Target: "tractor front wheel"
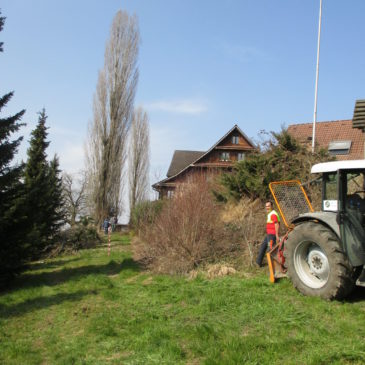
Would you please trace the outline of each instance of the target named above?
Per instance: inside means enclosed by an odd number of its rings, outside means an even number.
[[[306,222],[296,226],[289,235],[285,245],[285,255],[288,275],[296,288],[303,294],[311,296],[319,296],[327,300],[336,299],[341,299],[350,293],[355,284],[354,271],[342,249],[338,237],[328,228],[320,223],[310,222]]]

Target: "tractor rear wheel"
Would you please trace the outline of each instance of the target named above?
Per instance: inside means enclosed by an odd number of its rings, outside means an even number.
[[[310,222],[306,222],[296,226],[289,235],[285,245],[285,255],[288,274],[293,284],[301,293],[311,296],[318,296],[327,300],[343,298],[351,292],[355,284],[355,278],[354,271],[341,247],[338,237],[328,228],[320,223]]]

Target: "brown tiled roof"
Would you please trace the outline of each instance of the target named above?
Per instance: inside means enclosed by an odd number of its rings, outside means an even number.
[[[167,177],[170,177],[175,175],[200,157],[206,153],[202,151],[200,151],[175,150],[174,153],[170,166],[167,173]]]
[[[344,141],[349,140],[352,142],[349,154],[345,155],[336,155],[338,160],[364,159],[364,137],[361,130],[352,128],[352,120],[337,120],[339,121],[319,122],[316,123],[315,137],[317,146],[327,149],[330,142],[337,141]],[[288,126],[288,131],[290,134],[301,142],[311,146],[312,142],[313,123],[306,123],[304,124],[293,124]]]

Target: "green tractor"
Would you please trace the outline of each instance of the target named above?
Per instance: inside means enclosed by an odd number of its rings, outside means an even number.
[[[285,259],[282,263],[295,287],[304,295],[317,296],[328,300],[345,298],[357,284],[365,287],[365,274],[363,270],[365,262],[365,160],[352,160],[321,163],[314,165],[310,171],[314,174],[321,174],[322,188],[322,211],[314,211],[310,202],[301,184],[297,181],[275,182],[270,184],[270,189],[283,219],[288,228],[288,232],[282,241],[280,248],[284,247],[284,255]]]

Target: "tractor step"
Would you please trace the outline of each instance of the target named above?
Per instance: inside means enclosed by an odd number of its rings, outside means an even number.
[[[364,268],[356,282],[356,285],[359,286],[365,287],[365,270]]]
[[[359,278],[356,282],[357,287],[358,286],[365,287],[365,281],[359,281]]]

